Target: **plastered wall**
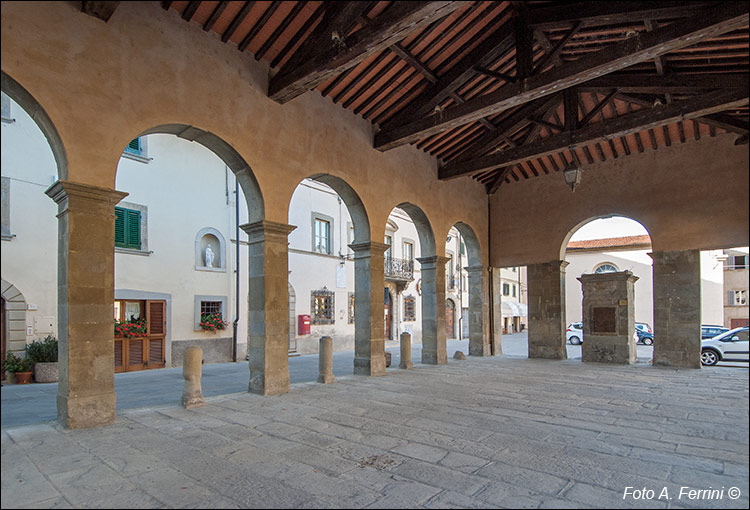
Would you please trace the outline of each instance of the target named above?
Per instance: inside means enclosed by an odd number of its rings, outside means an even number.
[[[617,214],[631,218],[642,224],[650,234],[654,251],[697,249],[705,250],[747,245],[749,224],[748,193],[748,145],[733,146],[737,135],[725,134],[633,155],[595,165],[584,166],[581,184],[572,193],[559,172],[527,180],[503,184],[490,200],[492,219],[491,265],[504,267],[560,260],[570,235],[584,222],[604,215]],[[514,212],[512,221],[502,221],[509,210]]]
[[[164,11],[157,2],[121,3],[107,24],[81,13],[75,2],[14,2],[2,4],[2,70],[24,87],[47,112],[65,148],[69,180],[113,189],[115,182],[115,171],[123,146],[132,138],[158,125],[183,124],[211,132],[232,146],[251,167],[259,185],[265,208],[265,219],[286,223],[291,196],[299,181],[308,176],[325,172],[342,178],[357,192],[368,214],[372,240],[381,240],[390,209],[406,201],[421,208],[429,219],[437,238],[444,238],[451,225],[461,221],[471,226],[479,238],[482,256],[486,263],[487,201],[483,186],[470,178],[444,182],[437,181],[435,159],[413,147],[403,147],[383,153],[372,148],[373,125],[312,91],[282,106],[266,97],[268,70],[249,55],[221,42],[217,35],[205,33],[195,24],[184,23],[177,13]]]

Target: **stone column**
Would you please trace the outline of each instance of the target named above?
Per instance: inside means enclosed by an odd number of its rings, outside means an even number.
[[[489,331],[489,303],[488,272],[485,267],[480,265],[467,267],[469,292],[469,355],[474,356],[490,356]]]
[[[502,295],[501,288],[502,282],[500,276],[500,268],[489,267],[492,275],[491,282],[492,282],[490,291],[492,294],[492,321],[493,335],[492,339],[493,345],[492,353],[496,356],[502,355],[502,330],[503,326],[502,305]]]
[[[582,285],[583,295],[582,307],[583,327],[582,361],[623,364],[634,364],[637,358],[636,345],[633,335],[635,331],[634,310],[635,295],[634,283],[639,279],[629,271],[595,274],[585,274],[578,278]]]
[[[194,346],[187,349],[184,354],[183,371],[184,384],[183,393],[181,400],[181,405],[188,409],[202,407],[205,403],[202,393],[201,381],[202,375],[202,348],[198,346]]]
[[[388,246],[382,243],[367,242],[348,245],[354,251],[355,267],[355,347],[354,374],[378,376],[386,373],[385,361],[384,336],[384,253]]]
[[[567,359],[565,330],[566,329],[565,292],[565,269],[569,262],[559,261],[527,265],[528,297],[529,321],[528,334],[529,358]]]
[[[319,375],[316,382],[326,384],[334,382],[332,354],[333,354],[332,338],[329,336],[322,336],[319,341]]]
[[[248,326],[248,348],[250,377],[248,391],[265,395],[277,395],[289,392],[288,350],[289,334],[288,300],[288,234],[296,227],[281,223],[264,220],[239,226],[248,234],[249,250],[249,303]]]
[[[413,364],[411,361],[411,334],[407,332],[403,332],[400,337],[400,361],[399,368],[404,369],[413,369]]]
[[[422,286],[422,363],[440,365],[447,364],[447,354],[445,316],[446,297],[445,292],[445,263],[450,259],[440,256],[424,257],[416,259],[421,263]]]
[[[57,401],[58,419],[66,428],[83,428],[107,425],[115,422],[116,398],[114,387],[114,340],[113,317],[114,295],[114,241],[115,219],[114,207],[128,193],[65,181],[58,181],[45,191],[58,205],[58,330],[59,376]]]
[[[654,349],[654,365],[694,368],[701,368],[701,289],[700,256],[699,250],[654,252],[650,254],[653,260]]]

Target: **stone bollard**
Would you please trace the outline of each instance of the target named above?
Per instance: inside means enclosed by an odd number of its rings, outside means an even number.
[[[411,361],[411,334],[407,332],[401,333],[400,342],[400,361],[399,368],[404,369],[413,369],[413,364]]]
[[[185,353],[183,365],[183,376],[185,380],[181,404],[184,407],[188,409],[200,407],[204,405],[205,401],[202,395],[201,383],[202,371],[202,348],[195,346],[187,349]]]
[[[456,351],[454,354],[453,358],[457,360],[464,360],[466,359],[465,355],[463,351]]]
[[[325,384],[332,383],[335,381],[332,368],[332,355],[333,353],[332,338],[328,336],[324,336],[320,338],[319,345],[319,376],[317,382]]]

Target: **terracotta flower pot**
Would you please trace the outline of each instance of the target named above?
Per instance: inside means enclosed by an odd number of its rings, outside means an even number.
[[[29,384],[31,381],[31,379],[33,372],[29,371],[27,372],[16,372],[15,371],[14,376],[16,383],[17,384]]]

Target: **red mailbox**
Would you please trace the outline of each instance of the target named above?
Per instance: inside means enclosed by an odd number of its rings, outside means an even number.
[[[310,315],[298,315],[298,335],[308,335],[312,332],[310,330],[311,320]]]

